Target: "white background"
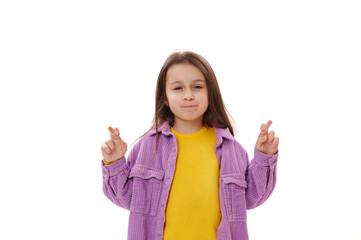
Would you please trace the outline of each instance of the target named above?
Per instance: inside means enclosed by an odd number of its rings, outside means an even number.
[[[126,239],[129,212],[112,204],[102,193],[101,156],[100,145],[109,138],[107,126],[117,126],[128,146],[149,129],[154,112],[154,95],[157,76],[166,57],[175,49],[189,49],[202,55],[210,62],[217,76],[225,104],[238,126],[237,140],[248,150],[251,159],[260,125],[270,119],[274,122],[271,128],[280,139],[277,187],[266,204],[248,212],[249,235],[251,240],[276,239],[361,239],[360,109],[361,51],[361,9],[359,1],[196,1],[19,1],[13,0],[0,2],[0,101],[1,107],[0,142],[1,157],[0,178],[1,194],[0,201],[0,239]]]

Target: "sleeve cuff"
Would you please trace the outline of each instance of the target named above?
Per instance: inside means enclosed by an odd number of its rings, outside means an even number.
[[[254,151],[254,159],[257,164],[265,167],[269,167],[273,168],[276,166],[278,158],[279,153],[279,149],[274,155],[271,155],[265,154],[259,151],[255,148]]]
[[[124,156],[123,157],[116,161],[112,163],[108,163],[108,165],[102,158],[101,162],[103,175],[105,178],[115,175],[124,170],[128,167],[128,165]]]

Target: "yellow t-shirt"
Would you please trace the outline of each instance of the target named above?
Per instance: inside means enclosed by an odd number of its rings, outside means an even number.
[[[216,240],[217,233],[217,229],[221,220],[221,215],[219,195],[219,163],[214,149],[216,141],[215,132],[214,128],[205,126],[200,130],[191,134],[184,134],[176,132],[172,127],[171,130],[175,135],[178,143],[178,153],[174,177],[169,195],[166,211],[166,220],[164,230],[164,240],[177,240],[181,239],[194,240],[199,240],[203,239],[212,240]]]

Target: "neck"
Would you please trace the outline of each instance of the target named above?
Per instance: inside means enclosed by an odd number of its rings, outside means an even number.
[[[198,119],[190,121],[186,121],[179,119],[175,119],[174,125],[173,128],[176,131],[180,133],[186,134],[190,134],[194,133],[198,131],[203,128],[202,119]]]

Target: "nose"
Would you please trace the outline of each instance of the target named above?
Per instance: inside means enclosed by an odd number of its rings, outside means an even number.
[[[184,100],[194,100],[194,96],[192,92],[190,91],[186,91],[184,96],[183,97]]]

